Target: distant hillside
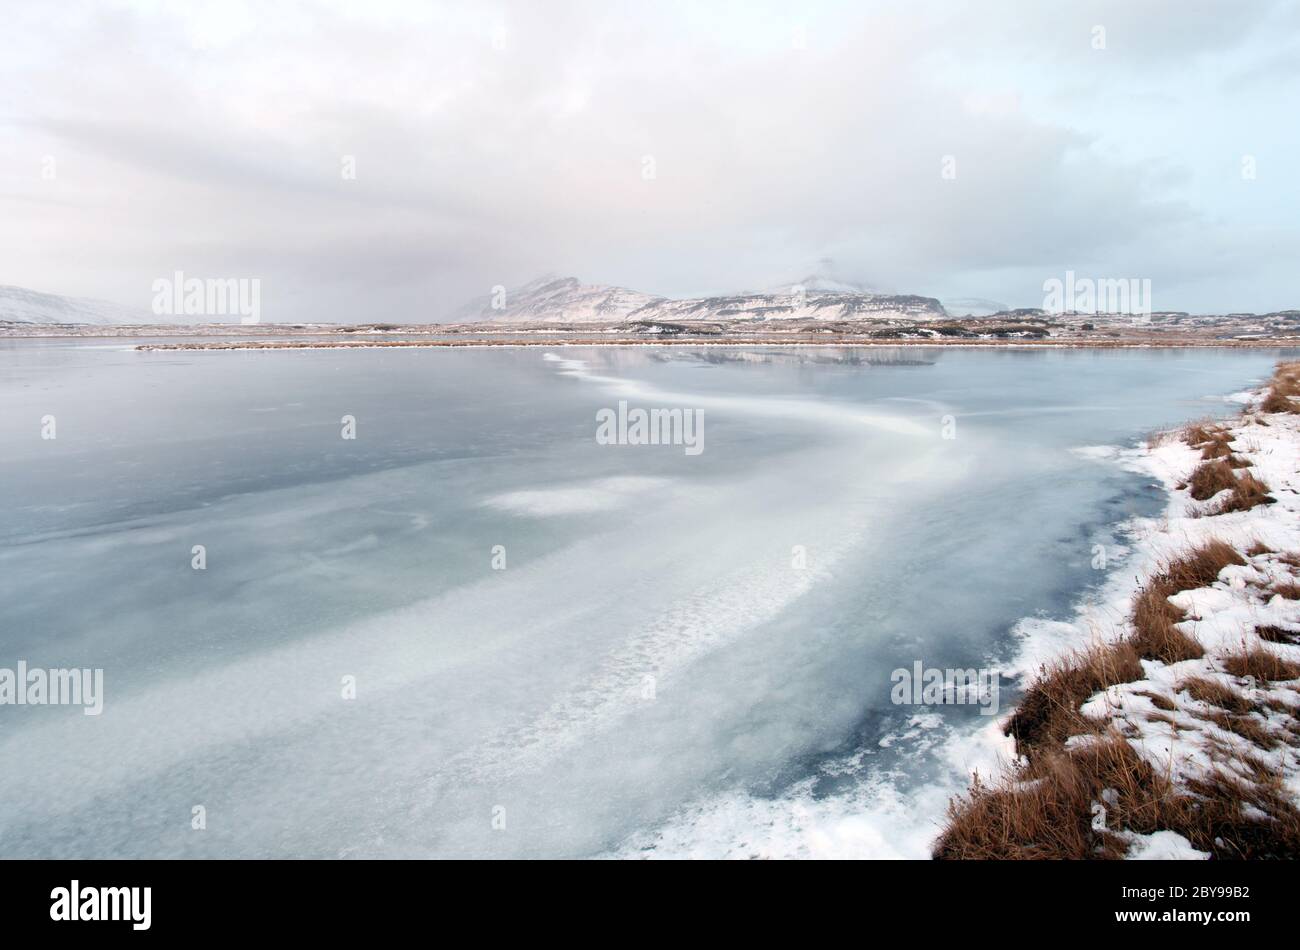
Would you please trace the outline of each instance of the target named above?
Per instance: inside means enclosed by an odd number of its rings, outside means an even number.
[[[815,320],[902,319],[917,321],[944,319],[948,316],[938,299],[923,296],[878,294],[812,277],[773,291],[687,299],[659,297],[618,287],[585,284],[573,277],[546,277],[506,292],[495,300],[490,295],[471,302],[450,317],[454,322],[575,323],[589,322],[811,319]]]
[[[45,325],[62,324],[83,324],[102,325],[125,324],[155,324],[168,321],[156,316],[146,309],[135,310],[102,300],[60,296],[12,286],[0,285],[0,321],[7,321]]]

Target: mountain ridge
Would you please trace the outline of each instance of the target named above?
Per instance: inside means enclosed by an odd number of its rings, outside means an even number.
[[[12,285],[0,285],[0,321],[49,325],[71,324],[88,325],[156,324],[167,322],[145,309],[136,310],[113,302],[92,298],[66,296],[38,291]]]
[[[786,319],[841,320],[876,319],[941,320],[949,316],[937,298],[905,294],[883,294],[815,275],[773,290],[691,298],[667,298],[615,286],[583,283],[577,278],[548,275],[511,290],[498,288],[495,294],[477,298],[454,312],[449,319],[457,323],[551,323],[692,321],[714,319],[737,320],[782,320]]]

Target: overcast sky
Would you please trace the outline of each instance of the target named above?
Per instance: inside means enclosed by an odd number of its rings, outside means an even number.
[[[498,284],[514,286],[547,271],[677,297],[772,287],[817,271],[884,290],[1040,307],[1049,277],[1150,278],[1155,309],[1260,311],[1300,306],[1300,2],[1143,0],[826,3],[389,3],[36,3],[0,0],[0,283],[150,307],[152,281],[180,269],[188,276],[261,278],[263,321],[435,319]]]

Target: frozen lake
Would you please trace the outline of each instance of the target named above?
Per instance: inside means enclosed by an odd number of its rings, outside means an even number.
[[[105,706],[98,717],[72,707],[0,705],[0,856],[120,857],[922,854],[947,793],[965,782],[941,749],[980,720],[973,707],[892,705],[890,672],[899,667],[981,667],[997,661],[1018,618],[1060,614],[1105,576],[1092,567],[1094,548],[1122,518],[1159,511],[1163,498],[1141,478],[1079,455],[1079,447],[1128,444],[1164,425],[1232,409],[1223,398],[1267,376],[1279,351],[1187,350],[569,348],[137,353],[114,341],[0,341],[0,667],[102,668]],[[703,447],[598,444],[596,415],[625,401],[633,408],[679,407],[703,412]]]

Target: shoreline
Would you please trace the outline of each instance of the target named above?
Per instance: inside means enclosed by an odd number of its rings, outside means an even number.
[[[1131,550],[1094,599],[1078,605],[1073,622],[1021,622],[1021,653],[1011,671],[1027,685],[1017,704],[995,727],[1016,752],[992,777],[976,774],[967,792],[953,798],[931,854],[942,859],[1235,858],[1300,858],[1300,469],[1300,364],[1284,364],[1265,387],[1253,391],[1239,416],[1218,422],[1196,422],[1151,436],[1141,447],[1093,457],[1156,478],[1168,494],[1163,515],[1125,523]]]
[[[260,350],[472,348],[584,347],[634,346],[645,347],[677,346],[696,347],[754,347],[887,348],[910,347],[1040,349],[1281,349],[1300,347],[1300,339],[1264,340],[1199,340],[1171,341],[1123,340],[1065,341],[1037,340],[976,340],[843,338],[838,340],[710,339],[564,339],[544,339],[399,341],[372,340],[324,341],[216,341],[137,344],[129,348],[138,352]],[[95,339],[116,339],[110,336]]]

